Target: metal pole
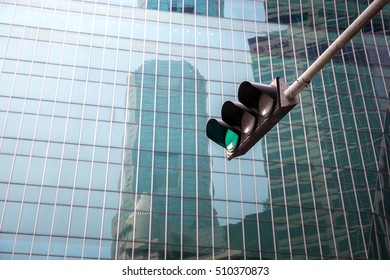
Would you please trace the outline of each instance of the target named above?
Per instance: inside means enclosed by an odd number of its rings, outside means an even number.
[[[298,95],[304,87],[305,88],[308,85],[312,79],[334,56],[336,54],[350,41],[386,4],[390,2],[390,0],[374,0],[356,19],[331,45],[327,48],[325,52],[321,54],[311,66],[289,87],[288,87],[284,93],[286,98],[291,99]]]

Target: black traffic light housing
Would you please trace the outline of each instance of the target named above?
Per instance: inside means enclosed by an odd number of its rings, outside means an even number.
[[[250,149],[298,103],[298,97],[288,98],[283,93],[289,87],[278,77],[269,85],[245,81],[239,85],[238,96],[239,102],[226,101],[223,105],[221,110],[222,120],[218,119],[210,119],[207,124],[206,133],[209,138],[227,150],[227,157],[229,160],[235,157],[243,155]]]

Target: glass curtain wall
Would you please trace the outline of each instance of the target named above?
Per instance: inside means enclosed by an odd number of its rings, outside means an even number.
[[[390,86],[390,6],[385,7],[312,81],[299,96],[299,104],[246,155],[227,162],[224,150],[206,138],[205,127],[209,117],[219,117],[223,102],[237,99],[238,85],[245,80],[269,83],[278,75],[290,85],[368,5],[368,1],[302,0],[173,0],[169,1],[145,0],[63,0],[55,1],[3,0],[0,6],[0,259],[390,259],[390,130],[389,90]]]

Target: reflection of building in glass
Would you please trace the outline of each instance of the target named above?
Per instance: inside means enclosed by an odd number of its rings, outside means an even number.
[[[371,222],[372,224],[370,235],[369,252],[369,257],[372,259],[377,259],[387,255],[389,258],[390,242],[386,237],[390,224],[389,220],[376,218],[386,216],[389,210],[389,205],[388,200],[390,196],[390,176],[386,175],[390,169],[390,160],[388,151],[390,147],[390,139],[389,135],[390,127],[390,103],[384,118],[384,132],[379,157],[379,167],[381,172],[378,174],[377,181],[377,185],[374,191],[373,199],[374,198],[375,219],[374,217]]]
[[[114,231],[114,235],[118,235],[119,248],[117,257],[121,259],[131,259],[148,258],[152,259],[209,258],[214,254],[216,256],[224,252],[224,229],[218,225],[218,220],[213,218],[216,214],[211,203],[213,191],[210,182],[210,159],[207,155],[208,145],[206,138],[197,136],[195,128],[205,126],[206,118],[198,118],[197,114],[205,116],[207,92],[205,79],[189,62],[159,60],[155,61],[147,61],[130,76],[128,96],[129,107],[138,109],[135,113],[128,116],[125,159],[126,163],[120,213],[118,232]],[[214,239],[216,249],[212,252],[209,242]],[[153,170],[147,163],[152,162]]]
[[[389,259],[390,230],[389,149],[389,5],[368,24],[341,53],[334,58],[300,95],[300,103],[246,155],[227,162],[224,150],[207,139],[204,126],[210,117],[219,117],[223,101],[236,99],[238,85],[246,79],[269,83],[276,75],[291,84],[367,5],[367,1],[300,1],[225,0],[157,1],[153,0],[25,1],[2,0],[0,12],[0,259],[355,259]]]
[[[302,96],[302,117],[294,112],[267,135],[267,146],[263,146],[263,151],[269,161],[267,171],[270,178],[272,211],[274,235],[269,237],[274,241],[277,258],[285,258],[292,254],[299,258],[307,254],[322,255],[337,258],[348,258],[352,255],[356,258],[389,258],[389,240],[384,237],[389,227],[386,219],[379,218],[386,216],[382,208],[387,204],[382,197],[386,194],[380,182],[378,187],[370,186],[368,181],[374,182],[376,175],[383,179],[383,174],[388,173],[388,169],[377,170],[377,173],[358,174],[360,169],[370,169],[378,165],[375,152],[370,146],[369,139],[379,143],[381,135],[374,132],[380,125],[378,119],[372,122],[377,128],[360,126],[359,119],[366,117],[366,112],[356,112],[352,102],[361,98],[358,94],[365,88],[370,92],[372,86],[364,81],[354,79],[348,80],[337,72],[352,68],[356,64],[368,71],[377,71],[374,66],[385,65],[390,62],[388,55],[380,46],[374,54],[372,47],[361,44],[345,47],[341,53],[336,55],[332,62],[333,68],[330,72],[323,71],[324,80],[329,84],[319,85],[333,94],[323,101],[326,107],[316,102],[305,104],[305,100]],[[282,37],[279,32],[271,32],[265,35],[247,39],[251,52],[255,80],[260,81],[269,80],[271,73],[262,70],[262,65],[268,65],[270,55],[277,61],[277,57],[282,57],[284,65],[306,65],[307,61],[314,61],[327,47],[329,43],[318,39],[326,34],[316,32],[318,42],[309,37],[306,41],[295,41]],[[293,11],[283,13],[280,9],[273,9],[269,7],[268,21],[275,23],[306,26],[306,31],[313,30],[312,14],[313,10],[321,20],[324,16],[323,9],[297,9],[297,15]],[[313,80],[314,97],[323,100],[324,96],[316,96],[324,93],[317,88],[317,82]],[[386,91],[379,86],[378,97],[387,97]],[[342,90],[351,92],[354,98],[337,94]],[[373,21],[373,29],[379,31],[380,23],[377,19]],[[329,21],[328,26],[337,30],[338,23]],[[368,98],[362,101],[368,104],[376,100]],[[385,109],[388,103],[388,98],[381,106]],[[345,115],[356,116],[356,121]],[[331,82],[337,77],[337,84]],[[314,109],[304,108],[314,105]]]

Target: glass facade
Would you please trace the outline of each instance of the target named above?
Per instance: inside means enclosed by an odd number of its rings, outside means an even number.
[[[108,0],[0,1],[0,259],[390,259],[390,55],[390,5],[386,6],[313,80],[299,96],[299,104],[245,156],[227,162],[224,150],[206,138],[205,127],[209,117],[220,117],[221,104],[227,100],[235,100],[239,84],[245,80],[269,83],[278,75],[290,85],[364,9],[369,1],[301,0]]]

